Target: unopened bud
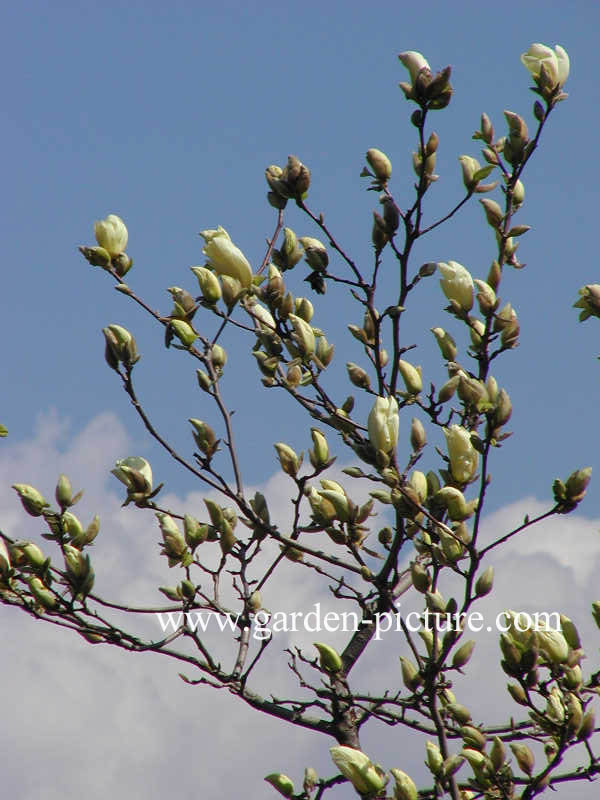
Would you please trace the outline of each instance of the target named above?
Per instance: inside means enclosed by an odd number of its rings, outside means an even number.
[[[485,198],[480,200],[484,210],[488,224],[495,229],[499,229],[504,217],[502,210],[497,202],[488,198]]]
[[[44,508],[48,507],[48,503],[38,490],[29,485],[23,484],[15,484],[11,486],[18,494],[25,510],[32,516],[41,516]]]
[[[412,395],[419,394],[422,390],[421,367],[415,367],[405,360],[400,359],[398,362],[398,366],[406,387],[407,392]]]
[[[351,382],[356,386],[360,388],[369,389],[370,387],[370,379],[368,373],[363,369],[351,361],[346,364],[347,371]]]
[[[457,350],[456,344],[452,336],[441,327],[436,327],[431,329],[431,330],[435,337],[443,357],[448,361],[452,361],[456,360]]]
[[[335,649],[326,644],[314,642],[313,644],[319,653],[319,659],[321,668],[329,672],[337,672],[341,671],[343,665],[340,655]]]
[[[417,418],[413,418],[411,423],[410,438],[411,448],[416,452],[420,451],[426,444],[426,433],[423,424]]]
[[[493,577],[494,571],[492,565],[484,570],[478,578],[475,585],[475,592],[477,597],[482,597],[489,594],[493,586]]]
[[[277,452],[280,462],[282,470],[287,474],[295,478],[301,463],[301,461],[293,449],[284,443],[276,443],[274,446]]]
[[[375,148],[370,148],[366,154],[366,159],[373,171],[377,180],[384,184],[388,181],[392,173],[392,165],[388,157],[381,151]]]

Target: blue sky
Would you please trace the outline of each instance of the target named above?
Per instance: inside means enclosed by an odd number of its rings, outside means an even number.
[[[579,286],[599,281],[597,249],[597,33],[600,28],[600,6],[590,3],[543,3],[492,5],[430,2],[424,22],[414,5],[384,1],[369,9],[364,2],[165,3],[24,2],[5,11],[5,41],[0,57],[4,77],[3,130],[4,307],[1,321],[4,386],[0,419],[11,435],[4,443],[6,483],[40,481],[41,490],[51,492],[57,474],[73,463],[82,468],[72,482],[86,486],[86,464],[97,482],[119,456],[146,455],[170,491],[183,496],[198,488],[148,441],[115,376],[104,364],[102,326],[123,323],[135,333],[143,357],[136,370],[140,393],[154,418],[179,449],[192,451],[187,418],[209,414],[184,355],[163,349],[162,332],[80,256],[76,246],[93,243],[93,221],[113,212],[122,216],[129,230],[128,252],[136,262],[127,282],[154,307],[169,312],[168,286],[197,287],[188,267],[204,263],[198,231],[223,225],[254,265],[259,264],[276,219],[265,198],[264,168],[296,154],[313,170],[309,202],[357,259],[367,260],[374,196],[359,177],[366,149],[378,146],[391,157],[394,167],[391,189],[402,207],[410,201],[414,177],[410,160],[416,137],[408,119],[412,109],[396,85],[407,76],[396,55],[407,48],[421,51],[436,69],[452,64],[455,95],[449,108],[431,116],[441,141],[436,172],[442,177],[429,193],[432,221],[462,196],[458,154],[480,155],[472,135],[484,110],[501,132],[505,108],[531,119],[530,80],[518,57],[534,41],[563,45],[571,55],[570,98],[553,112],[539,150],[524,177],[526,203],[517,221],[532,225],[518,252],[527,269],[507,274],[500,296],[518,309],[522,346],[503,358],[497,374],[515,406],[510,438],[492,466],[491,510],[532,497],[547,501],[553,478],[591,464],[599,476],[597,411],[600,388],[600,329],[595,319],[579,326],[573,305]],[[285,397],[262,391],[248,342],[232,337],[223,391],[236,408],[243,468],[254,485],[268,480],[277,468],[272,442],[282,440],[304,450],[311,442]],[[418,246],[414,264],[454,259],[485,279],[493,253],[493,237],[474,201],[450,224]],[[407,319],[407,343],[415,343],[426,376],[439,383],[444,374],[429,329],[439,324],[462,337],[456,322],[443,313],[443,296],[434,278],[417,296]],[[332,386],[345,397],[345,362],[362,356],[344,325],[361,319],[348,303],[330,293],[315,320],[337,346]],[[299,235],[319,235],[294,208],[285,220]],[[309,294],[303,264],[289,278],[294,294]],[[591,490],[582,511],[591,519],[600,515],[600,492]],[[85,441],[91,457],[73,460],[77,441]],[[15,523],[14,496],[4,493]],[[411,413],[401,423],[407,438]]]

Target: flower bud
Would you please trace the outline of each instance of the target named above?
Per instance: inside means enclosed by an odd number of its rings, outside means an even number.
[[[203,454],[210,458],[218,450],[218,442],[214,431],[207,423],[195,418],[190,418],[189,421],[193,428],[193,435],[196,445]]]
[[[346,746],[330,747],[331,757],[341,774],[349,780],[360,795],[376,795],[383,789],[386,783],[385,778],[370,760],[362,751]]]
[[[478,454],[472,444],[469,432],[463,427],[456,425],[451,426],[443,429],[446,438],[450,463],[450,467],[453,478],[460,484],[465,484],[471,481],[475,474],[478,464]]]
[[[390,237],[392,237],[399,227],[400,221],[400,211],[393,199],[384,194],[381,196],[379,201],[383,207],[383,218],[386,225],[387,232]]]
[[[424,503],[427,498],[428,492],[428,488],[427,479],[424,473],[418,470],[413,470],[410,476],[408,483],[415,491],[421,504]]]
[[[372,229],[371,240],[377,253],[379,253],[385,246],[389,240],[387,230],[387,226],[383,218],[374,210],[373,215],[374,220]]]
[[[99,246],[105,249],[112,257],[121,253],[125,250],[128,239],[128,231],[122,219],[118,215],[110,214],[103,220],[94,222],[94,228],[96,240]]]
[[[316,469],[320,469],[328,464],[330,458],[328,444],[324,434],[318,428],[311,428],[311,437],[314,445],[314,449],[309,451],[309,455],[312,466]]]
[[[400,657],[402,676],[403,682],[408,691],[414,692],[423,681],[423,680],[417,669],[411,661],[404,657]]]
[[[488,224],[496,230],[499,230],[504,218],[502,210],[497,202],[488,198],[485,198],[480,200],[484,210]]]
[[[211,353],[211,359],[214,366],[217,370],[221,370],[225,365],[227,361],[227,354],[225,349],[216,343],[212,348]]]
[[[342,661],[340,656],[336,650],[328,645],[318,642],[313,643],[319,654],[319,659],[321,668],[329,672],[335,673],[341,671],[342,667]]]
[[[421,367],[415,367],[405,360],[400,359],[398,362],[398,366],[406,387],[407,392],[412,395],[418,395],[422,389]]]
[[[445,383],[443,384],[438,393],[438,403],[442,404],[450,400],[454,396],[460,380],[460,376],[455,375]]]
[[[282,795],[287,798],[291,798],[294,793],[294,785],[291,779],[287,775],[280,773],[272,773],[264,778],[265,781],[269,783]]]
[[[463,182],[468,192],[472,192],[476,188],[479,181],[474,179],[475,174],[482,168],[477,159],[466,155],[461,155],[458,160],[461,162]]]
[[[133,265],[133,259],[123,252],[113,257],[112,262],[114,270],[118,277],[123,278],[129,271]]]
[[[325,271],[329,262],[328,255],[325,246],[319,240],[312,237],[300,237],[298,240],[304,248],[306,261],[313,270],[320,271]]]
[[[471,657],[476,643],[472,640],[468,640],[455,651],[452,661],[452,666],[459,669],[467,664]]]
[[[170,327],[173,332],[185,347],[191,347],[194,341],[198,338],[197,334],[188,322],[178,319],[174,319],[169,322]]]
[[[578,290],[580,297],[578,301],[574,303],[574,307],[582,309],[579,316],[579,321],[584,321],[591,316],[600,317],[600,284],[591,284],[583,287]]]
[[[243,288],[249,288],[252,283],[252,271],[250,265],[240,249],[235,246],[226,230],[220,226],[215,230],[203,230],[200,235],[204,238],[205,242],[202,252],[208,259],[207,266],[211,267],[217,274],[231,277],[238,281]]]
[[[375,148],[370,148],[366,154],[366,159],[373,171],[377,180],[383,184],[387,182],[391,176],[392,172],[392,165],[385,153]]]
[[[318,775],[315,769],[311,767],[307,767],[304,774],[303,789],[306,794],[310,795],[316,787],[319,781]]]
[[[412,562],[410,566],[411,579],[414,586],[419,592],[426,593],[431,588],[431,578],[426,568],[422,566],[419,562]]]
[[[301,297],[297,297],[295,301],[295,312],[298,317],[302,318],[305,322],[310,323],[314,314],[313,304],[307,298]]]
[[[375,449],[388,453],[395,448],[398,440],[399,418],[397,401],[392,397],[378,397],[375,402],[369,415],[368,422],[368,430],[369,440]]]
[[[370,389],[370,378],[368,374],[364,369],[352,362],[347,362],[346,367],[351,383],[360,388]]]
[[[410,73],[411,83],[414,85],[420,74],[424,71],[430,75],[431,75],[431,70],[429,64],[422,54],[416,51],[406,51],[398,55],[399,59],[409,72]]]
[[[114,469],[110,472],[121,481],[127,487],[128,495],[141,494],[148,495],[152,493],[152,483],[153,479],[151,467],[147,460],[140,457],[130,457],[116,461]]]
[[[275,443],[274,446],[277,451],[282,470],[287,474],[294,478],[295,478],[300,467],[301,461],[293,449],[284,443]]]
[[[48,610],[54,610],[58,604],[58,599],[54,593],[48,588],[45,585],[39,577],[35,576],[28,581],[29,588],[33,596],[39,605]]]
[[[411,424],[410,441],[413,451],[418,452],[426,445],[426,433],[423,424],[417,418],[413,418]]]
[[[453,261],[446,262],[441,262],[437,264],[439,270],[443,276],[440,282],[441,287],[448,300],[454,300],[463,311],[467,312],[471,310],[473,303],[473,280],[469,272],[461,265],[457,262]]]
[[[493,578],[494,570],[492,566],[490,566],[481,573],[478,578],[475,585],[475,593],[477,597],[482,597],[488,595],[493,586]]]
[[[41,569],[46,564],[47,560],[40,548],[35,544],[31,542],[27,542],[21,546],[22,552],[30,566],[37,570]]]
[[[41,516],[45,507],[49,507],[48,503],[38,490],[31,486],[26,484],[15,484],[11,486],[18,494],[24,509],[28,513],[32,516]]]
[[[456,521],[462,521],[469,518],[473,512],[467,504],[463,494],[456,487],[444,487],[437,492],[435,499],[444,505],[451,520]]]
[[[443,758],[439,748],[435,743],[428,741],[426,744],[426,762],[428,767],[433,775],[436,776],[440,775],[443,767]]]
[[[532,774],[535,762],[533,754],[526,744],[511,743],[510,747],[514,755],[521,770],[529,776]]]
[[[206,302],[213,304],[220,300],[222,295],[222,290],[216,275],[212,271],[205,267],[198,266],[190,268],[198,280],[201,293]]]
[[[560,664],[566,662],[569,654],[569,646],[563,634],[558,631],[550,630],[541,630],[537,629],[535,633],[537,644],[539,648],[553,665]]]
[[[478,290],[477,298],[482,315],[487,315],[496,308],[498,303],[495,292],[489,284],[482,280],[476,279],[475,278],[474,283]]]
[[[443,357],[446,361],[452,361],[456,360],[457,350],[456,344],[452,336],[441,327],[437,327],[431,329],[431,330],[435,337]]]
[[[314,332],[310,324],[300,317],[289,313],[288,318],[293,327],[295,336],[294,337],[304,357],[307,358],[315,353],[316,342]]]
[[[567,480],[565,484],[566,488],[566,496],[568,500],[573,503],[578,503],[584,498],[587,487],[591,479],[592,467],[580,469],[572,473]]]
[[[167,556],[169,566],[173,566],[181,561],[187,549],[186,542],[173,518],[166,513],[158,512],[156,515],[163,538],[163,548],[161,553]]]
[[[72,487],[68,477],[62,473],[59,477],[55,491],[55,497],[57,502],[62,509],[65,509],[73,505],[73,498]]]
[[[562,88],[568,77],[570,68],[568,53],[559,44],[553,49],[541,43],[535,43],[530,46],[529,50],[521,55],[521,61],[528,70],[545,97],[549,96],[554,90]]]
[[[93,266],[99,266],[105,269],[109,268],[111,265],[111,255],[104,247],[93,247],[79,246],[79,250],[87,261]]]
[[[288,197],[300,199],[307,194],[310,184],[310,170],[295,155],[290,155],[286,166],[281,173],[281,180],[285,186],[285,192]]]

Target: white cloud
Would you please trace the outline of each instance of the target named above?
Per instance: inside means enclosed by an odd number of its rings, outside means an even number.
[[[300,787],[303,767],[309,764],[328,777],[335,771],[328,754],[329,740],[255,712],[224,691],[185,686],[176,673],[194,671],[165,657],[128,654],[106,646],[93,647],[76,636],[32,619],[13,609],[1,607],[4,641],[1,675],[6,725],[3,785],[7,796],[40,796],[52,800],[84,794],[90,800],[143,796],[157,799],[176,792],[180,796],[266,798],[271,791],[261,780],[270,771],[287,771]],[[40,522],[24,514],[10,485],[16,481],[35,484],[50,500],[58,473],[67,472],[76,488],[85,487],[86,493],[77,510],[86,524],[95,512],[101,515],[101,533],[91,552],[97,576],[95,591],[106,596],[164,605],[155,586],[177,582],[177,571],[169,571],[157,552],[158,530],[152,513],[121,507],[122,487],[107,474],[115,459],[129,452],[132,442],[116,418],[107,412],[74,436],[56,414],[41,418],[34,438],[16,446],[5,440],[0,451],[0,498],[3,531],[12,537],[39,540]],[[496,571],[494,594],[478,605],[487,620],[504,608],[561,610],[576,621],[592,657],[599,634],[590,619],[589,605],[596,596],[598,522],[577,514],[548,520],[489,554]],[[469,678],[456,680],[457,699],[470,707],[475,720],[505,720],[510,713],[520,714],[505,691],[506,678],[500,669],[497,633],[479,633]],[[262,593],[265,605],[273,611],[311,610],[318,601],[325,609],[337,606],[323,580],[314,581],[315,574],[284,560]],[[292,696],[299,694],[289,673],[284,647],[297,645],[314,658],[313,640],[321,640],[342,648],[346,636],[303,633],[276,636],[253,680],[260,690]],[[363,749],[384,765],[401,767],[418,778],[423,775],[424,738],[370,723],[363,732]],[[392,633],[371,647],[351,678],[352,687],[401,686],[398,656],[406,650],[401,634]],[[535,498],[526,498],[487,517],[482,532],[488,542],[519,524],[526,512],[532,517],[545,509]],[[272,518],[283,524],[290,519],[292,482],[279,472],[261,488],[270,501]],[[181,498],[166,492],[160,503],[205,517],[202,491]],[[594,787],[584,783],[560,788],[557,796],[589,800],[596,795]],[[402,611],[420,607],[420,598],[405,596]],[[348,788],[338,787],[328,795],[333,799],[348,796]],[[223,636],[219,647],[228,658],[232,652]],[[337,469],[331,477],[348,481]],[[51,553],[52,543],[41,545]]]

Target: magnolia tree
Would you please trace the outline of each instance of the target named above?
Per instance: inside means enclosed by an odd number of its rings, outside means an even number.
[[[368,149],[362,176],[379,195],[372,228],[372,259],[359,265],[308,200],[311,170],[293,155],[284,167],[269,166],[265,174],[277,223],[261,264],[252,266],[224,228],[203,231],[205,265],[191,268],[200,290],[170,287],[174,307],[166,314],[155,312],[125,280],[131,267],[126,224],[114,214],[95,224],[96,245],[79,248],[86,259],[116,281],[116,289],[150,315],[164,330],[166,346],[184,352],[196,373],[207,419],[189,419],[196,451],[181,455],[158,429],[137,393],[134,370],[140,358],[133,335],[119,324],[104,328],[105,355],[147,432],[206,489],[205,514],[162,506],[149,462],[135,455],[119,460],[112,473],[125,485],[125,503],[156,517],[172,585],[158,587],[168,604],[144,609],[96,593],[91,551],[101,524],[96,517],[86,528],[72,511],[79,498],[65,474],[59,477],[53,504],[31,485],[14,485],[26,511],[44,522],[44,549],[32,541],[0,540],[0,599],[35,618],[72,630],[91,642],[166,655],[185,667],[185,682],[226,689],[257,710],[330,738],[332,771],[323,777],[307,766],[302,787],[285,775],[298,765],[284,764],[266,779],[282,796],[304,800],[324,797],[332,786],[348,782],[347,796],[406,799],[531,798],[567,782],[593,778],[600,770],[593,746],[596,676],[582,672],[583,648],[575,625],[568,618],[535,620],[507,610],[499,624],[500,666],[507,677],[507,719],[481,724],[451,688],[456,677],[476,666],[470,628],[480,600],[494,591],[492,558],[501,546],[547,517],[572,512],[585,495],[591,470],[583,468],[554,483],[554,502],[544,513],[485,543],[480,534],[492,462],[499,460],[513,406],[497,370],[519,341],[519,323],[513,305],[499,298],[505,269],[520,269],[517,246],[529,227],[519,219],[525,196],[522,178],[551,114],[562,100],[570,63],[564,48],[533,44],[521,58],[534,83],[533,121],[505,110],[506,131],[499,137],[486,113],[473,137],[482,146],[483,166],[474,156],[460,155],[464,188],[460,201],[437,220],[426,219],[426,200],[434,187],[438,136],[429,129],[431,114],[446,109],[451,101],[450,66],[435,73],[421,54],[410,50],[399,55],[410,79],[399,85],[413,108],[410,118],[416,138],[414,187],[393,187],[391,161],[380,149]],[[222,341],[232,327],[246,337],[265,403],[291,401],[313,442],[306,460],[286,442],[273,443],[293,501],[291,520],[283,528],[270,513],[276,500],[246,489],[236,445],[236,419],[223,391],[222,376],[230,367]],[[335,649],[326,624],[314,645],[278,650],[268,636],[252,637],[253,626],[268,632],[278,598],[268,594],[275,577],[289,570],[300,571],[345,611],[346,642]],[[477,198],[496,239],[486,280],[476,279],[456,260],[414,266],[413,247]],[[403,325],[405,311],[436,274],[446,299],[448,328],[432,328],[447,375],[439,386],[425,383]],[[353,399],[330,376],[335,350],[318,304],[325,292],[350,294],[360,323],[347,325],[355,343],[355,361],[346,364]],[[361,749],[361,731],[368,721],[425,737],[426,777],[418,764],[380,764]],[[372,691],[357,665],[392,619],[398,635],[398,683],[381,692]],[[266,664],[291,676],[296,696],[283,699],[258,692],[254,678]],[[168,615],[173,627],[154,638],[141,634],[136,620],[155,612]],[[581,289],[582,316],[600,315],[600,286]],[[287,205],[297,206],[311,235],[298,237],[284,222]],[[218,639],[191,621],[193,612],[224,620]],[[399,598],[412,592],[420,611],[398,615]],[[293,295],[304,277],[310,298]],[[334,460],[344,458],[349,467],[333,472]],[[600,626],[600,602],[591,611]],[[446,440],[444,450],[427,443]]]

